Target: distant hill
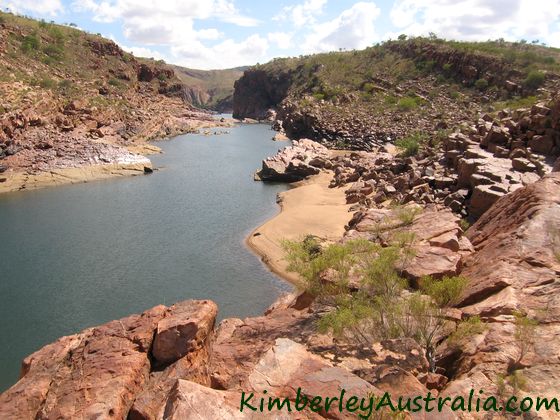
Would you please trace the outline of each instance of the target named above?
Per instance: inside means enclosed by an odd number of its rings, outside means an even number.
[[[189,87],[188,100],[194,105],[199,107],[221,111],[231,111],[232,107],[234,83],[242,76],[244,71],[250,67],[246,66],[223,70],[199,70],[176,66],[172,66],[178,79],[184,84]]]

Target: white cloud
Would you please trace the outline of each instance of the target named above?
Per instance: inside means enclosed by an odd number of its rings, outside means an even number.
[[[481,40],[501,38],[514,39],[526,38],[530,40],[539,39],[556,45],[560,45],[560,40],[552,27],[558,20],[560,16],[560,0],[443,0],[396,0],[390,13],[391,21],[396,27],[400,28],[400,32],[412,35],[425,35],[430,31],[447,38],[473,40]]]
[[[364,48],[374,43],[378,38],[375,29],[374,23],[380,13],[380,9],[372,2],[358,2],[349,9],[345,10],[336,18],[332,20],[321,24],[315,25],[311,34],[306,37],[303,47],[304,51],[308,53],[330,51],[340,49],[359,49]]]
[[[323,9],[327,2],[327,0],[306,0],[301,4],[288,6],[284,7],[280,13],[272,19],[275,20],[287,20],[297,27],[313,24],[316,22],[316,16],[320,15],[323,11]]]
[[[179,46],[175,46],[171,48],[172,59],[170,58],[171,63],[182,65],[186,67],[205,69],[228,68],[253,64],[259,61],[264,61],[268,59],[267,54],[269,46],[268,40],[257,34],[254,34],[239,42],[229,39],[211,47],[207,47],[198,41],[191,42],[187,44]]]
[[[127,43],[142,47],[135,47],[138,52],[140,48],[149,49],[138,54],[154,50],[152,46],[165,47],[169,52],[167,61],[205,68],[226,66],[230,63],[251,64],[254,57],[260,57],[260,52],[268,47],[268,41],[261,37],[249,37],[245,40],[237,43],[232,40],[221,40],[224,35],[216,28],[196,29],[195,22],[212,19],[241,26],[252,26],[259,24],[257,20],[239,13],[232,0],[168,0],[164,1],[148,0],[141,2],[134,0],[74,0],[73,6],[79,11],[88,11],[93,14],[93,19],[104,22],[118,22],[122,24],[122,31]],[[208,46],[206,42],[220,42],[213,46]],[[239,54],[239,58],[235,59],[232,54]],[[245,52],[245,47],[253,49]]]
[[[60,0],[18,0],[16,1],[0,1],[0,7],[4,9],[6,8],[15,13],[23,14],[26,13],[33,13],[37,15],[42,15],[55,16],[64,12],[64,8]]]
[[[242,26],[254,26],[258,24],[257,20],[240,14],[230,0],[168,0],[164,1],[146,0],[140,2],[136,0],[74,0],[73,5],[78,11],[88,11],[93,13],[93,20],[104,22],[112,22],[118,19],[125,21],[161,20],[169,18],[178,19],[202,19],[215,18]]]
[[[284,32],[272,32],[267,35],[268,40],[276,44],[279,49],[289,49],[292,45],[292,40],[293,34]]]
[[[167,57],[159,52],[145,47],[133,46],[131,47],[123,45],[120,45],[123,50],[129,52],[133,54],[137,57],[152,58],[158,60],[163,60],[167,61]]]

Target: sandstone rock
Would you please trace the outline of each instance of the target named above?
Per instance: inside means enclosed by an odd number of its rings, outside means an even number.
[[[135,315],[94,328],[86,330],[79,334],[63,338],[33,354],[24,360],[21,380],[0,396],[0,418],[53,418],[62,419],[85,418],[125,418],[136,394],[140,392],[150,370],[149,352],[157,322],[165,316],[166,307],[158,306],[140,315]]]
[[[311,175],[319,173],[319,169],[310,163],[318,163],[318,159],[326,160],[329,156],[329,151],[323,146],[317,143],[307,139],[297,141],[294,141],[292,145],[283,149],[276,155],[263,160],[262,164],[262,168],[259,174],[260,178],[264,181],[277,181],[292,182],[301,180]]]
[[[172,363],[181,358],[190,352],[196,351],[202,347],[213,328],[217,312],[217,308],[216,304],[210,301],[190,301],[189,304],[174,305],[170,309],[171,316],[165,318],[158,323],[152,351],[153,356],[159,363],[164,364]]]
[[[334,367],[324,359],[307,351],[305,347],[290,340],[281,338],[276,340],[275,345],[261,358],[248,378],[248,384],[256,391],[261,393],[265,391],[279,397],[295,398],[298,388],[301,388],[301,392],[308,397],[323,396],[339,396],[342,388],[350,395],[355,395],[359,397],[367,397],[368,393],[379,395],[384,394],[380,390],[357,376],[340,367]],[[327,413],[332,418],[354,418],[354,414],[346,412],[341,413],[336,410],[332,410]]]
[[[523,158],[516,158],[512,159],[512,165],[514,169],[523,172],[532,172],[536,170],[536,166],[527,159]]]
[[[277,419],[279,420],[296,418],[286,410],[282,411],[275,410],[271,412],[254,412],[245,408],[243,413],[240,410],[241,392],[225,391],[220,391],[205,387],[192,382],[182,380],[178,380],[170,393],[165,406],[165,411],[162,415],[157,417],[157,419],[175,420],[198,420],[202,418],[213,419]]]
[[[548,155],[551,154],[555,146],[554,139],[550,136],[535,135],[529,140],[528,144],[532,151]]]
[[[164,334],[176,325],[177,331],[184,332],[186,315],[195,311],[210,312],[215,316],[215,304],[208,301],[184,301],[171,307],[157,306],[139,315],[134,315],[93,328],[72,336],[62,338],[26,358],[23,363],[20,381],[0,395],[0,418],[52,418],[63,419],[86,418],[126,418],[134,401],[146,385],[151,368],[150,354],[156,331]],[[204,351],[195,353],[191,352],[185,360],[186,365],[175,365],[174,371],[164,372],[169,378],[178,376],[191,377],[195,380],[208,381],[208,376],[203,372],[197,374],[193,364],[195,360],[204,360]],[[200,332],[197,338],[202,339]],[[206,321],[200,320],[201,325]]]
[[[555,173],[501,198],[469,229],[468,235],[477,251],[466,260],[462,274],[471,280],[469,286],[465,291],[460,305],[471,315],[477,314],[493,321],[488,323],[488,330],[469,343],[459,356],[453,356],[457,361],[453,369],[456,374],[443,391],[447,394],[459,394],[470,387],[481,388],[488,392],[497,392],[497,377],[520,369],[523,375],[531,378],[529,390],[543,380],[550,386],[554,386],[560,374],[557,361],[560,313],[557,306],[559,292],[558,275],[560,271],[560,263],[554,254],[554,240],[560,221],[560,174]],[[523,354],[518,340],[513,339],[516,327],[513,311],[519,311],[538,321],[534,332],[536,342]],[[550,379],[544,379],[543,370],[547,371],[546,376]]]
[[[410,262],[406,264],[403,270],[403,274],[408,278],[414,280],[418,280],[422,277],[427,276],[431,276],[435,278],[441,278],[445,276],[452,276],[458,274],[461,267],[461,256],[447,248],[428,246],[422,246],[417,252]]]
[[[494,204],[498,199],[505,194],[502,192],[496,191],[492,189],[487,185],[479,185],[474,188],[472,196],[469,203],[469,214],[476,218],[480,216]]]

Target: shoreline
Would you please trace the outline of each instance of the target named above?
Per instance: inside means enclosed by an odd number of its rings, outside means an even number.
[[[105,164],[92,164],[62,168],[55,168],[30,174],[25,171],[8,171],[0,175],[0,178],[6,178],[6,180],[0,183],[0,194],[20,192],[73,184],[86,183],[124,176],[136,176],[145,174],[145,167],[154,171],[149,155],[161,153],[161,149],[154,143],[158,141],[167,140],[185,134],[195,134],[203,129],[235,126],[235,122],[232,118],[222,122],[218,118],[214,121],[192,120],[188,128],[177,132],[173,132],[169,135],[150,139],[131,145],[122,147],[128,152],[138,156],[134,162],[112,162]]]
[[[313,235],[327,241],[337,241],[342,237],[345,231],[344,227],[353,215],[348,211],[351,205],[346,203],[344,192],[346,188],[328,188],[332,175],[332,171],[322,171],[321,173],[299,182],[292,184],[290,189],[278,194],[280,210],[277,214],[259,226],[252,230],[245,240],[246,246],[257,255],[269,270],[293,285],[297,285],[299,278],[297,274],[287,271],[287,264],[284,260],[284,252],[280,244],[282,240],[301,240],[307,235]]]

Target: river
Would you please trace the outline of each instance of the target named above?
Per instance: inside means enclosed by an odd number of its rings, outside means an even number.
[[[274,276],[244,245],[244,238],[252,229],[279,211],[274,199],[277,193],[286,189],[285,185],[254,182],[252,176],[263,158],[276,152],[280,145],[270,140],[273,134],[267,125],[240,125],[221,135],[185,135],[157,143],[165,153],[151,158],[158,171],[150,175],[124,178],[0,195],[0,334],[2,345],[0,356],[0,391],[5,390],[17,380],[22,358],[61,336],[75,333],[85,328],[140,312],[158,304],[168,305],[181,300],[195,298],[215,300],[220,307],[219,317],[244,317],[261,313],[288,285]]]

